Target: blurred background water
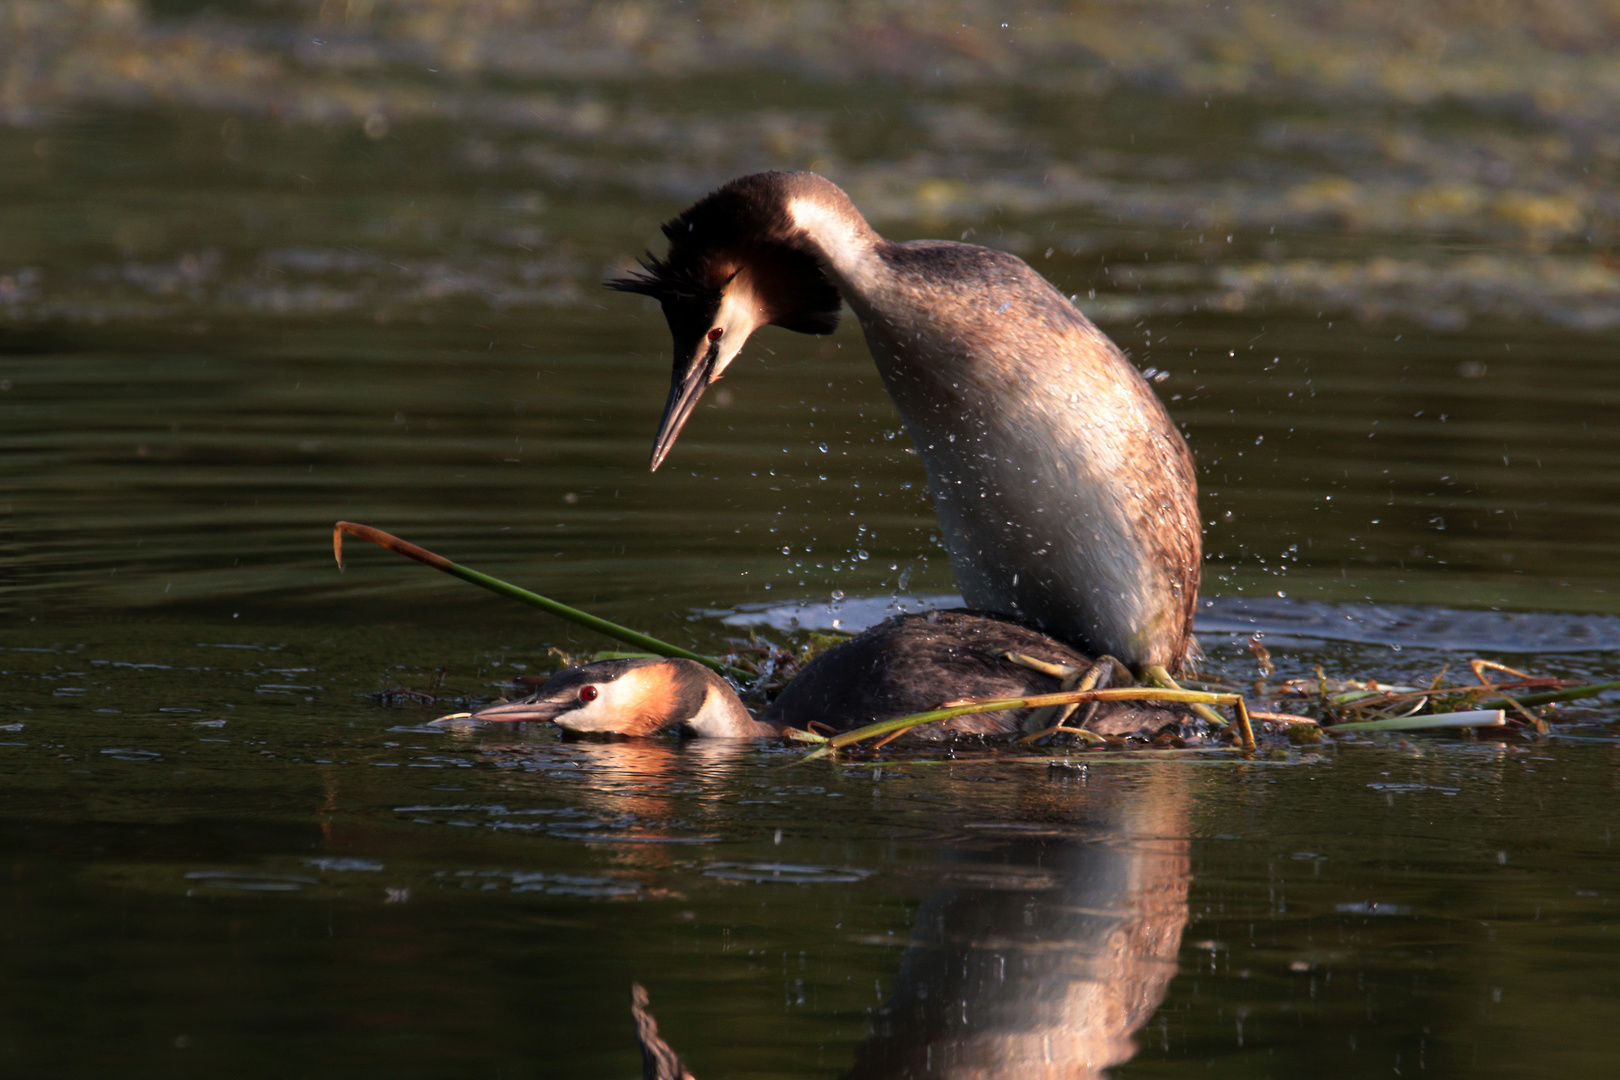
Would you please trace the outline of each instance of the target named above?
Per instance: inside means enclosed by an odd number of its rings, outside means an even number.
[[[1204,639],[1218,669],[1249,675],[1240,637],[1267,630],[1287,671],[1424,678],[1480,652],[1552,674],[1613,677],[1620,664],[1620,193],[1620,7],[1612,3],[1032,3],[584,3],[507,0],[0,0],[0,722],[4,847],[12,856],[3,1055],[24,1075],[385,1070],[419,1076],[633,1073],[623,999],[639,977],[700,1076],[945,1070],[917,1046],[966,1047],[988,1029],[920,1007],[945,941],[1005,940],[1026,896],[1039,938],[1081,943],[1028,985],[1110,987],[1031,1030],[1104,1026],[1085,1052],[1097,1067],[1142,1049],[1127,1071],[1428,1069],[1608,1074],[1612,1064],[1610,701],[1567,711],[1554,743],[1370,745],[1241,775],[1168,767],[1169,779],[1028,780],[953,766],[896,773],[915,809],[905,825],[874,810],[886,778],[781,781],[770,754],[717,763],[676,750],[571,749],[536,731],[452,746],[359,695],[402,685],[470,696],[596,640],[379,552],[353,549],[342,577],[328,557],[331,521],[363,520],[557,598],[706,649],[751,623],[771,633],[878,618],[891,599],[951,592],[921,474],[852,320],[827,340],[762,331],[654,478],[644,464],[667,384],[668,334],[655,306],[599,288],[657,239],[657,224],[718,183],[757,168],[813,168],[842,185],[887,237],[955,237],[1016,252],[1076,300],[1154,381],[1197,455],[1206,526]],[[1118,928],[1134,944],[1106,978],[1087,967]],[[1113,929],[1064,924],[1075,907],[1114,911]],[[786,883],[765,863],[826,868]],[[952,860],[1006,870],[965,881]],[[632,839],[589,842],[580,820]],[[748,964],[724,969],[749,927]]]

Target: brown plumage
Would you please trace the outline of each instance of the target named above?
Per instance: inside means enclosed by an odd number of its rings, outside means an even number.
[[[740,178],[711,194],[664,226],[669,252],[609,286],[659,298],[674,337],[674,378],[653,454],[654,469],[668,453],[707,385],[718,379],[754,331],[767,324],[823,334],[835,325],[840,297],[858,316],[885,384],[923,460],[958,584],[970,606],[1024,620],[1090,654],[1111,654],[1134,668],[1155,663],[1177,670],[1196,648],[1191,633],[1202,557],[1193,458],[1160,401],[1124,356],[1079,310],[1016,256],[980,247],[939,241],[889,242],[876,234],[840,188],[811,173],[764,173]]]
[[[638,983],[632,983],[632,1019],[643,1060],[643,1080],[693,1080],[692,1074],[687,1071],[676,1052],[659,1036],[657,1023],[649,1009],[649,997],[644,987]]]
[[[992,614],[952,610],[896,616],[828,650],[811,661],[757,720],[751,717],[729,684],[703,665],[689,660],[652,657],[604,661],[562,671],[530,697],[474,713],[482,721],[550,721],[578,735],[648,737],[671,729],[705,737],[752,738],[775,736],[785,727],[804,729],[815,723],[846,731],[879,720],[926,711],[957,699],[997,699],[1058,692],[1060,680],[1006,658],[1009,651],[1082,670],[1092,663],[1085,655],[1027,626]],[[1150,736],[1187,718],[1183,713],[1142,703],[1101,702],[1086,726],[1099,734]],[[1007,736],[1019,733],[1030,709],[963,716],[913,729],[904,736],[908,741],[946,741],[965,736]]]
[[[990,700],[1059,692],[1060,679],[1007,659],[1007,653],[1019,653],[1046,662],[1084,669],[1093,661],[1076,650],[1028,626],[991,614],[956,609],[896,616],[817,656],[758,718],[766,724],[804,728],[813,720],[844,731],[888,718],[923,712],[955,699]],[[1111,702],[1100,704],[1086,728],[1101,734],[1151,734],[1184,718],[1178,713],[1142,703]],[[916,728],[906,738],[919,741],[948,741],[964,735],[1003,736],[1018,733],[1030,709],[961,716]]]

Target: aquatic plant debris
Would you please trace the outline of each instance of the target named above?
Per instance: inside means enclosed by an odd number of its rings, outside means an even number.
[[[1175,703],[1230,706],[1237,710],[1244,746],[1253,749],[1253,741],[1242,699],[1238,694],[1166,689],[1159,687],[1128,687],[1120,688],[1076,690],[1014,698],[957,702],[934,710],[880,721],[829,737],[821,751],[835,750],[867,740],[899,733],[921,725],[958,716],[978,713],[1100,701],[1151,701]],[[1058,729],[1075,732],[1082,729]]]
[[[1446,667],[1425,687],[1366,682],[1329,681],[1319,666],[1314,680],[1290,679],[1270,689],[1266,681],[1276,672],[1269,653],[1256,636],[1249,643],[1261,673],[1251,692],[1268,707],[1254,712],[1236,686],[1205,682],[1206,690],[1185,690],[1160,666],[1143,673],[1155,685],[1104,689],[1080,689],[1008,699],[952,701],[930,711],[882,720],[850,731],[821,733],[789,728],[782,733],[787,740],[815,747],[798,761],[812,760],[876,738],[875,751],[913,728],[962,715],[1106,701],[1154,701],[1185,704],[1217,728],[1227,724],[1210,706],[1227,706],[1234,711],[1237,744],[1246,752],[1256,749],[1252,720],[1344,733],[1474,729],[1519,726],[1546,735],[1549,726],[1531,708],[1620,690],[1620,680],[1595,683],[1536,676],[1478,657],[1467,664],[1478,682],[1471,685],[1444,685]],[[693,659],[730,678],[753,676],[752,695],[764,694],[779,675],[794,671],[833,640],[824,635],[798,654],[755,640],[734,642],[733,654],[726,659],[693,652],[600,618],[458,564],[381,530],[341,520],[333,528],[334,557],[343,569],[342,538],[345,532],[457,577],[658,655]],[[1098,750],[1113,747],[1120,742],[1060,722],[1020,739],[1017,746],[1065,733]],[[1314,715],[1285,710],[1284,702],[1304,702]],[[739,651],[762,654],[758,665],[739,660]],[[1512,677],[1493,682],[1489,670]],[[1510,721],[1504,707],[1519,714]],[[602,653],[596,659],[627,654]]]
[[[1438,725],[1430,722],[1435,716],[1477,714],[1511,708],[1516,715],[1503,721],[1512,726],[1528,726],[1541,735],[1549,731],[1545,719],[1529,711],[1533,707],[1597,696],[1620,688],[1620,681],[1590,683],[1532,675],[1486,659],[1475,658],[1467,663],[1476,680],[1475,684],[1447,684],[1444,668],[1427,687],[1387,684],[1371,679],[1361,682],[1329,680],[1319,666],[1314,679],[1286,679],[1271,694],[1279,712],[1284,712],[1283,703],[1304,703],[1310,711],[1308,717],[1321,723],[1325,730],[1421,730],[1428,727],[1477,725]],[[1494,682],[1487,673],[1495,670],[1512,678]],[[1378,723],[1376,729],[1360,725]],[[1527,689],[1537,693],[1518,694]]]
[[[1493,661],[1475,658],[1468,665],[1478,681],[1475,685],[1444,685],[1444,668],[1427,689],[1367,681],[1363,683],[1328,680],[1319,667],[1316,681],[1293,679],[1268,689],[1265,681],[1276,672],[1269,654],[1256,638],[1250,645],[1262,675],[1251,690],[1256,699],[1276,704],[1271,709],[1251,710],[1244,694],[1222,683],[1203,683],[1218,689],[1204,691],[1182,690],[1162,668],[1145,673],[1160,686],[1071,691],[1009,699],[953,702],[934,710],[878,722],[823,739],[807,732],[790,733],[798,741],[818,744],[798,761],[818,760],[854,744],[878,740],[869,747],[875,752],[911,728],[961,715],[1089,701],[1144,700],[1180,703],[1208,712],[1211,705],[1231,707],[1237,720],[1236,750],[1253,751],[1256,747],[1251,724],[1253,720],[1284,724],[1305,732],[1384,733],[1527,727],[1542,735],[1549,731],[1546,720],[1528,711],[1530,706],[1597,696],[1620,688],[1620,681],[1589,683],[1530,675]],[[1063,733],[1074,735],[1088,749],[1121,749],[1125,741],[1059,725],[1019,740],[1008,749],[1020,748],[1040,737]],[[1316,716],[1284,711],[1282,702],[1305,700]],[[1522,715],[1510,719],[1504,708],[1458,707],[1482,704],[1510,706]],[[1544,693],[1514,697],[1505,690],[1551,688]],[[1493,682],[1485,672],[1494,670],[1514,677],[1510,680]],[[1162,756],[1171,748],[1156,741],[1145,745]]]

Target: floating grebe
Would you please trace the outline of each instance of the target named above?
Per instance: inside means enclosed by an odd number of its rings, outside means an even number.
[[[672,385],[652,453],[652,469],[664,460],[707,386],[721,377],[753,331],[767,324],[807,333],[831,333],[844,300],[859,318],[883,381],[921,455],[956,580],[970,607],[1023,620],[1092,655],[1109,654],[1135,669],[1158,663],[1175,672],[1189,659],[1202,556],[1193,458],[1160,401],[1117,347],[1049,283],[1011,253],[942,241],[889,242],[874,232],[842,189],[813,173],[768,172],[738,178],[662,226],[670,246],[664,258],[647,257],[643,272],[610,281],[609,287],[658,299],[675,341]]]
[[[603,661],[561,671],[530,697],[472,713],[480,721],[550,721],[574,734],[649,736],[673,729],[700,737],[753,738],[777,736],[785,728],[806,728],[814,721],[843,731],[878,720],[926,711],[954,699],[1002,699],[1064,690],[1063,675],[1092,670],[1092,660],[1037,630],[997,616],[954,610],[896,616],[816,657],[756,720],[743,705],[729,683],[704,665],[687,659],[639,658]],[[1150,734],[1186,718],[1183,713],[1138,702],[1099,703],[1083,725],[1097,734]],[[1033,709],[960,716],[911,730],[907,739],[933,741],[1016,733]],[[1108,671],[1097,672],[1105,685]]]

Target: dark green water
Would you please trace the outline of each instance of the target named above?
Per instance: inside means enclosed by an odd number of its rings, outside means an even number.
[[[1092,68],[995,35],[939,52],[915,11],[859,30],[837,57],[743,5],[716,16],[713,64],[661,13],[546,24],[547,4],[495,15],[476,5],[172,5],[39,16],[8,47],[0,162],[0,1070],[7,1076],[634,1076],[629,983],[645,983],[664,1032],[698,1076],[1245,1075],[1612,1076],[1617,1060],[1616,698],[1562,710],[1548,739],[1360,739],[1247,764],[1109,759],[1078,773],[977,760],[787,769],[783,751],[654,744],[565,745],[547,731],[444,733],[422,723],[599,640],[357,543],[341,575],[329,556],[333,520],[367,522],[564,601],[707,650],[751,622],[788,641],[788,620],[858,622],[892,598],[952,591],[921,475],[853,324],[825,341],[762,331],[655,477],[644,466],[668,379],[662,316],[597,284],[655,239],[657,223],[713,184],[756,167],[817,167],[847,187],[887,235],[964,237],[1016,251],[1077,299],[1157,382],[1199,459],[1206,534],[1204,640],[1215,672],[1252,678],[1246,630],[1264,630],[1284,673],[1423,680],[1478,655],[1562,677],[1620,674],[1620,266],[1615,261],[1619,135],[1598,82],[1572,77],[1563,98],[1426,97],[1409,82],[1351,93],[1300,66],[1294,83],[1206,83],[1196,66],[1100,78]],[[1306,56],[1299,6],[1281,6],[1293,29],[1228,40]],[[440,687],[440,706],[379,704],[371,694]],[[1470,64],[1416,47],[1436,80]]]

